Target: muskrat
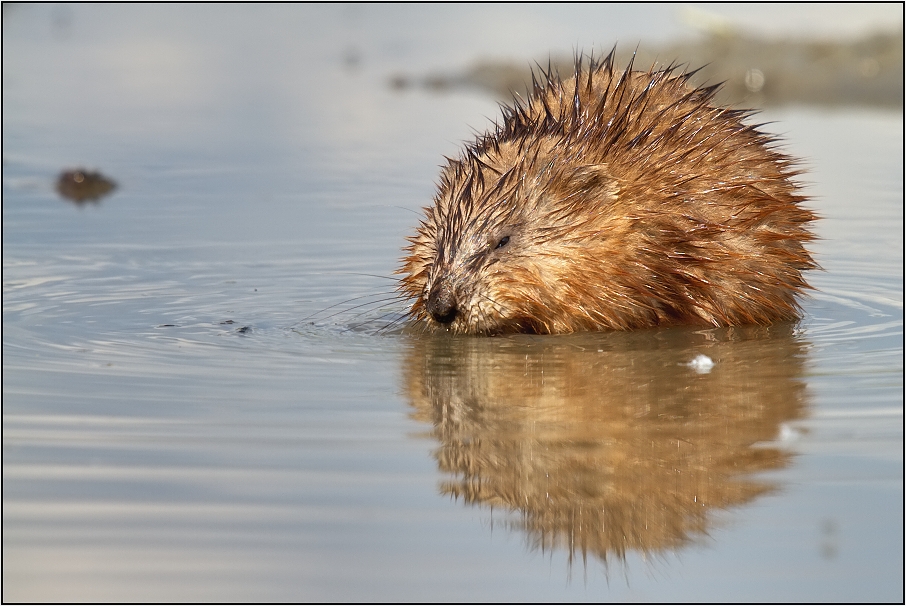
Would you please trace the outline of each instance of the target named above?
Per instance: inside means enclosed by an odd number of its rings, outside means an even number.
[[[816,215],[803,207],[795,160],[777,150],[777,140],[742,122],[754,112],[717,106],[712,100],[718,86],[694,88],[688,82],[693,73],[670,66],[645,72],[614,68],[613,51],[603,60],[577,58],[574,76],[562,81],[548,69],[533,77],[532,95],[503,108],[503,122],[468,145],[458,158],[447,158],[436,196],[405,250],[399,290],[413,301],[408,315],[417,323],[465,334],[537,333],[544,334],[691,324],[718,326],[773,323],[799,318],[798,296],[808,286],[801,273],[817,266],[803,244],[815,238],[809,228]]]

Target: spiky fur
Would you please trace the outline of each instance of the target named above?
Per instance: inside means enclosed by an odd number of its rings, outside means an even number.
[[[434,202],[405,249],[399,290],[413,301],[409,314],[414,321],[467,334],[496,334],[512,332],[555,333],[608,329],[627,329],[678,324],[726,325],[767,324],[799,317],[798,294],[807,286],[801,272],[817,266],[803,244],[814,238],[808,226],[817,216],[802,207],[794,161],[776,149],[776,139],[743,122],[752,112],[713,106],[715,87],[693,88],[675,66],[644,72],[614,69],[613,52],[602,61],[577,59],[574,77],[565,81],[542,69],[529,99],[503,108],[503,122],[467,146],[459,158],[447,158]],[[436,321],[426,307],[431,293],[454,306],[455,318],[446,325]]]

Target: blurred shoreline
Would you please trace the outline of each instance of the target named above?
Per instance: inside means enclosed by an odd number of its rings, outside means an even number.
[[[798,104],[822,106],[864,106],[902,109],[904,88],[903,67],[903,30],[876,32],[851,40],[838,41],[758,38],[734,29],[716,28],[696,40],[634,47],[623,45],[615,48],[616,66],[623,67],[631,63],[636,70],[658,69],[674,64],[682,70],[697,70],[690,81],[697,86],[723,83],[716,97],[718,103],[759,108]],[[390,78],[389,85],[395,89],[423,88],[438,92],[474,89],[489,93],[503,101],[510,101],[514,94],[524,95],[532,81],[532,68],[548,67],[547,59],[534,63],[480,59],[462,71],[433,73],[418,75],[396,74]],[[550,68],[562,75],[572,74],[575,58],[554,55],[550,59]],[[611,50],[596,50],[594,56],[601,57]]]

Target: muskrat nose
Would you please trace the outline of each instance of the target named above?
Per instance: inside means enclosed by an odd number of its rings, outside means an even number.
[[[434,320],[442,324],[450,324],[455,318],[458,312],[455,298],[452,289],[445,281],[439,281],[430,290],[427,301],[427,310]]]

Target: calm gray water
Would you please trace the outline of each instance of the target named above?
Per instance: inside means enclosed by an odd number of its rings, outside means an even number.
[[[395,92],[386,82],[392,72],[458,67],[482,54],[540,58],[550,50],[688,35],[670,7],[431,7],[3,6],[3,599],[7,601],[321,601],[903,601],[903,120],[901,112],[791,107],[761,116],[805,164],[810,204],[823,216],[805,317],[795,325],[727,330],[676,329],[542,338],[444,339],[379,330],[402,309],[387,297],[403,240],[432,196],[439,163],[498,113],[494,101],[477,93]],[[119,186],[98,203],[72,204],[53,191],[58,172],[78,166],[100,170]],[[713,359],[713,369],[689,365],[700,354]],[[762,20],[791,23],[784,13],[766,13]]]

